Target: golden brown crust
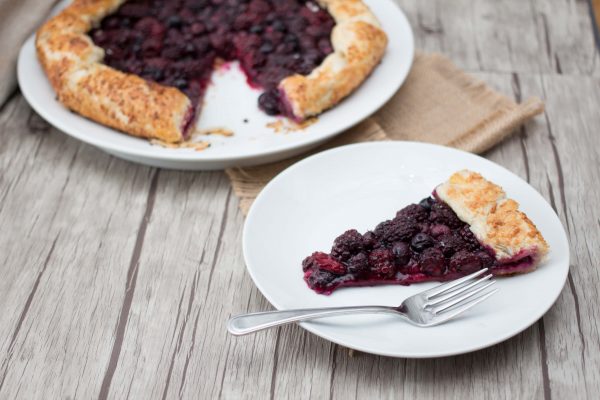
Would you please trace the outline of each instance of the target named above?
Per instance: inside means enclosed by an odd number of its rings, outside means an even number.
[[[548,252],[548,245],[537,228],[524,213],[518,210],[519,206],[517,202],[508,198],[502,188],[483,178],[480,174],[466,170],[462,170],[452,175],[448,181],[438,186],[435,192],[438,197],[452,208],[460,219],[470,225],[470,229],[481,242],[494,250],[499,261],[512,260],[520,255],[532,255],[534,263],[538,263]]]
[[[297,74],[284,79],[279,86],[292,113],[297,119],[302,120],[321,113],[337,104],[359,86],[379,63],[384,54],[387,43],[387,36],[381,27],[379,22],[362,0],[319,0],[320,5],[327,9],[337,23],[332,32],[332,43],[334,50],[309,76],[303,76]]]
[[[36,38],[36,50],[41,64],[58,96],[59,101],[70,109],[86,117],[135,136],[160,139],[166,142],[180,142],[183,138],[182,128],[191,111],[191,102],[183,93],[178,90],[149,82],[137,76],[120,72],[103,64],[104,51],[93,43],[86,33],[106,15],[114,11],[125,0],[75,0],[72,4],[47,22],[38,30]]]

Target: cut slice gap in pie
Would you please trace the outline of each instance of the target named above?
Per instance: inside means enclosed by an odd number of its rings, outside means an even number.
[[[535,270],[548,252],[548,245],[536,227],[524,213],[519,211],[517,202],[507,197],[501,187],[485,179],[479,173],[463,170],[452,175],[447,181],[436,188],[431,197],[424,199],[418,204],[412,204],[399,211],[393,219],[380,223],[374,230],[361,234],[353,229],[347,231],[335,240],[330,253],[316,252],[303,261],[304,279],[310,288],[320,294],[329,294],[338,288],[390,284],[407,285],[420,282],[453,280],[487,267],[496,276],[525,273]]]

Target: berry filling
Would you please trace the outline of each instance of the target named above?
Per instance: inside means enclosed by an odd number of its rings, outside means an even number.
[[[442,202],[431,197],[422,200],[419,204],[412,204],[397,212],[395,218],[381,223],[373,230],[362,234],[352,228],[336,238],[329,254],[321,252],[315,252],[303,261],[304,279],[310,288],[321,294],[330,294],[339,287],[368,286],[384,284],[394,284],[407,285],[420,282],[452,280],[472,273],[483,268],[489,268],[496,276],[528,271],[535,262],[535,254],[524,252],[501,262],[497,261],[493,250],[481,244],[466,224],[459,219],[452,209]]]
[[[238,60],[251,86],[264,90],[258,101],[260,108],[269,115],[282,115],[294,117],[277,87],[282,79],[295,74],[307,75],[320,64],[333,50],[330,40],[331,32],[335,22],[329,13],[312,1],[296,0],[130,0],[122,5],[116,12],[104,18],[98,27],[89,32],[93,42],[105,50],[105,64],[121,71],[138,75],[146,79],[164,85],[178,88],[189,97],[195,110],[199,105],[210,79],[216,60]],[[184,129],[189,128],[190,122],[186,118]]]

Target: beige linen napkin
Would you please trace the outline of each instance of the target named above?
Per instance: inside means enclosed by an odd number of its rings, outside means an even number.
[[[377,140],[409,140],[426,142],[450,146],[472,152],[480,153],[490,148],[504,139],[520,125],[530,118],[542,112],[544,108],[542,101],[537,98],[531,98],[520,104],[493,90],[483,82],[461,71],[447,58],[438,54],[428,54],[418,53],[406,82],[390,102],[372,117],[305,156],[336,146],[352,143]],[[240,198],[240,207],[243,212],[247,213],[254,199],[271,178],[287,167],[303,157],[256,167],[240,168],[233,168],[226,170],[236,195]]]

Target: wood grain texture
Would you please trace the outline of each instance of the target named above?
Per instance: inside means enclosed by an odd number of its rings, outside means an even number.
[[[484,155],[528,180],[552,204],[568,231],[573,256],[568,282],[554,307],[536,324],[504,343],[467,355],[431,360],[394,359],[347,351],[293,325],[237,339],[225,333],[225,322],[231,314],[270,308],[245,271],[240,245],[243,219],[224,173],[185,173],[157,170],[120,161],[55,131],[30,110],[18,91],[0,108],[0,365],[0,398],[199,398],[432,399],[445,398],[534,399],[595,398],[600,390],[600,368],[598,267],[600,231],[600,188],[600,137],[600,71],[588,3],[574,0],[477,0],[397,0],[409,16],[419,49],[442,52],[462,67],[517,100],[536,95],[546,101],[546,113],[525,126],[514,136]]]

